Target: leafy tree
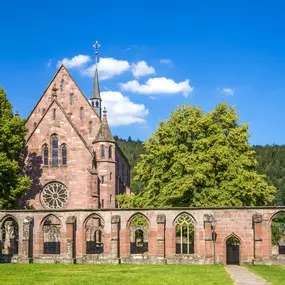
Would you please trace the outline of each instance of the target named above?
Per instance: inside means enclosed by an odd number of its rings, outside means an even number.
[[[21,196],[31,185],[31,180],[20,173],[19,161],[20,159],[24,144],[24,137],[26,133],[25,122],[17,116],[13,115],[11,103],[6,99],[6,94],[0,85],[0,209],[8,209],[13,207],[15,200]]]
[[[156,207],[179,206],[235,206],[266,205],[272,202],[276,189],[265,182],[265,176],[256,172],[257,162],[255,158],[255,153],[248,142],[249,136],[247,124],[238,124],[239,118],[234,107],[224,103],[219,105],[212,111],[204,114],[199,107],[184,105],[173,112],[168,120],[160,123],[157,130],[148,141],[144,143],[146,152],[136,167],[136,179],[145,185],[144,189],[137,195],[123,195],[117,198],[122,207]]]
[[[252,147],[256,152],[256,158],[258,162],[257,171],[262,174],[265,174],[267,180],[269,184],[275,186],[277,189],[276,196],[273,204],[280,205],[285,205],[285,145],[271,145],[261,146],[257,145]]]
[[[285,231],[285,213],[280,213],[273,218],[271,226],[272,239],[272,243],[273,245],[277,245],[281,238],[283,238]]]

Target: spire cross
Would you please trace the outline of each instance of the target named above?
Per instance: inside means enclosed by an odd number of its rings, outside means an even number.
[[[98,61],[98,49],[100,48],[100,44],[98,42],[97,40],[93,46],[95,50],[96,60],[96,65]]]

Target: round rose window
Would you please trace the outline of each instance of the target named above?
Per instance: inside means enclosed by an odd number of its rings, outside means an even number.
[[[47,184],[43,189],[41,197],[42,202],[45,207],[45,208],[54,209],[58,209],[63,208],[66,206],[68,199],[68,191],[65,185],[62,184],[58,182],[54,182]]]

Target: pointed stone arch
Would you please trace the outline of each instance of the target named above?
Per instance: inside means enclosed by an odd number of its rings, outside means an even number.
[[[12,215],[9,214],[4,216],[1,220],[0,237],[0,254],[2,255],[2,259],[3,261],[8,263],[12,261],[13,256],[18,254],[19,242],[19,224],[17,218]]]
[[[42,221],[41,224],[42,228],[43,248],[43,253],[46,254],[60,254],[61,252],[62,229],[62,223],[60,219],[56,216],[52,214],[49,214],[51,215],[47,215]]]
[[[104,220],[100,215],[96,214],[91,214],[85,219],[84,223],[83,232],[84,230],[83,235],[85,238],[85,248],[84,252],[87,254],[103,254],[104,252]]]
[[[194,247],[195,241],[194,243],[195,237],[195,221],[192,215],[186,212],[183,212],[178,214],[175,218],[173,222],[175,234],[174,236],[175,238],[175,248],[176,254],[194,254],[195,250]]]
[[[227,236],[224,240],[224,244],[226,248],[226,264],[239,265],[240,263],[241,257],[240,259],[241,253],[241,247],[242,241],[240,237],[233,232],[231,234]]]

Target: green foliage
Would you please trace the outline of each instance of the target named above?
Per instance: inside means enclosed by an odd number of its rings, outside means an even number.
[[[130,136],[129,135],[128,140],[125,140],[117,136],[113,136],[119,145],[121,149],[128,159],[129,162],[131,166],[130,180],[131,184],[131,188],[134,194],[138,194],[144,187],[143,183],[139,181],[134,180],[134,178],[136,174],[135,170],[135,166],[140,160],[140,155],[144,153],[145,153],[145,151],[142,142],[139,140],[136,141],[132,140]]]
[[[252,265],[247,267],[249,270],[263,278],[269,283],[267,284],[278,285],[285,285],[285,268],[284,266],[270,265]]]
[[[145,217],[141,215],[137,215],[133,217],[131,221],[130,226],[147,226],[148,224],[148,223]]]
[[[203,113],[199,107],[184,105],[173,112],[168,120],[160,123],[156,131],[144,145],[146,152],[135,168],[136,174],[136,180],[142,182],[145,186],[138,195],[122,195],[118,197],[118,201],[122,207],[159,207],[182,206],[238,206],[267,205],[272,203],[276,189],[265,181],[265,176],[258,174],[256,170],[257,162],[255,158],[255,153],[248,142],[249,136],[247,124],[238,124],[239,118],[236,113],[235,108],[226,104],[219,104],[214,111]]]
[[[259,173],[267,175],[265,176],[269,184],[275,186],[277,189],[276,196],[274,204],[279,205],[285,205],[285,145],[275,145],[269,146],[271,145],[261,146],[257,145],[252,147],[256,152],[256,158],[258,162],[257,169]]]
[[[277,215],[272,219],[271,227],[272,239],[272,244],[274,245],[278,245],[279,240],[284,236],[285,232],[285,213],[281,213]]]
[[[15,200],[21,196],[31,185],[31,180],[20,173],[19,161],[20,159],[24,144],[24,137],[27,131],[25,127],[25,122],[17,116],[13,115],[11,103],[7,99],[4,91],[0,85],[0,209],[8,209],[13,208]]]

